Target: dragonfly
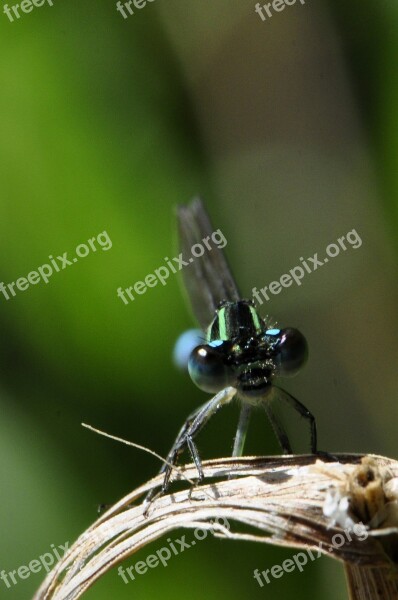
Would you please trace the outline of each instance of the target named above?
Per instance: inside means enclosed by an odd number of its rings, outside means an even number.
[[[290,327],[279,329],[267,319],[260,317],[252,300],[242,298],[222,250],[218,247],[213,247],[199,258],[195,258],[182,271],[184,284],[194,312],[203,333],[201,343],[198,339],[188,354],[188,370],[193,383],[203,391],[212,394],[212,398],[190,414],[184,423],[160,471],[164,476],[160,494],[168,490],[173,469],[184,450],[189,450],[197,470],[199,484],[204,478],[202,463],[195,439],[216,412],[237,397],[242,404],[232,452],[234,458],[242,455],[251,412],[258,406],[264,409],[284,454],[292,454],[292,448],[287,434],[271,402],[272,396],[275,392],[303,417],[308,421],[310,430],[311,452],[324,457],[327,453],[318,450],[316,420],[310,411],[292,395],[274,383],[274,378],[295,375],[304,365],[308,356],[308,345],[305,337],[299,330]],[[214,231],[202,201],[195,198],[189,205],[182,205],[177,208],[178,232],[182,256],[189,256],[194,245],[211,236]]]

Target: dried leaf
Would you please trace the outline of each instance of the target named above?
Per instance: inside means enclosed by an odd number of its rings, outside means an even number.
[[[311,455],[298,456],[226,458],[203,462],[206,478],[205,483],[192,489],[184,489],[157,498],[148,506],[138,502],[147,491],[161,485],[162,476],[158,476],[119,501],[82,534],[48,576],[36,594],[33,600],[73,600],[78,598],[104,573],[146,545],[177,528],[212,528],[215,535],[236,540],[247,540],[298,548],[320,547],[322,552],[345,563],[351,599],[398,599],[397,574],[398,538],[397,502],[398,462],[381,457],[356,455],[337,455],[338,462],[324,462]],[[195,479],[197,474],[194,465],[187,465],[173,480]],[[366,540],[350,533],[351,542],[346,534],[360,521],[366,525]],[[222,525],[221,519],[227,519],[230,529]],[[209,523],[219,518],[219,525]],[[247,534],[247,525],[254,532]]]

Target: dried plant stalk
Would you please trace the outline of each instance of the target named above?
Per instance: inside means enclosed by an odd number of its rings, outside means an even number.
[[[142,503],[135,504],[147,491],[161,484],[162,477],[158,476],[119,501],[82,534],[45,580],[33,600],[73,600],[78,598],[105,572],[149,543],[177,528],[212,528],[215,535],[237,540],[247,540],[299,548],[322,547],[322,551],[345,564],[351,600],[396,600],[398,596],[397,577],[398,551],[398,462],[379,456],[337,455],[339,462],[327,463],[308,455],[297,456],[226,458],[203,462],[207,482],[192,489],[186,489],[154,499],[148,510]],[[370,534],[362,541],[354,536],[340,547],[334,547],[335,535],[344,531],[344,525],[362,521]],[[196,471],[192,464],[183,469],[184,478],[196,478]],[[209,522],[218,518],[228,519],[234,530]],[[239,532],[240,523],[254,529],[252,534]],[[182,479],[179,472],[174,479]]]
[[[391,566],[385,569],[381,568],[374,568],[360,567],[353,565],[345,565],[350,600],[370,600],[398,599],[398,583],[396,577],[391,572]]]

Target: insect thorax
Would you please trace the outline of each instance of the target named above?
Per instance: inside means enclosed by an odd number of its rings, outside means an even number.
[[[210,344],[223,341],[231,342],[230,351],[226,359],[229,364],[233,366],[237,378],[235,383],[241,397],[250,397],[264,395],[266,389],[270,387],[274,369],[274,365],[270,355],[270,348],[265,335],[266,326],[250,301],[243,300],[236,302],[224,302],[218,309],[216,315],[207,332],[207,342]]]
[[[207,341],[210,342],[217,340],[238,340],[242,338],[253,338],[260,334],[264,327],[264,323],[253,306],[250,301],[243,300],[236,302],[224,302],[218,309],[215,317],[208,329],[207,334]]]

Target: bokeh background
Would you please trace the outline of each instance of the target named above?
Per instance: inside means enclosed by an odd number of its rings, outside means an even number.
[[[321,449],[397,455],[397,287],[396,280],[398,163],[397,4],[370,0],[311,0],[293,5],[264,22],[254,11],[255,0],[156,0],[124,21],[111,0],[94,3],[56,0],[12,22],[1,12],[0,33],[0,281],[14,281],[56,256],[106,230],[114,246],[107,252],[99,251],[8,301],[0,294],[0,427],[1,503],[0,568],[8,572],[77,537],[95,518],[98,503],[115,501],[157,472],[160,465],[150,456],[92,434],[81,427],[83,421],[166,454],[182,421],[205,397],[170,361],[174,341],[193,321],[176,275],[126,306],[116,295],[116,288],[132,286],[176,253],[175,206],[201,193],[216,225],[228,238],[227,254],[244,295],[270,282],[354,228],[364,242],[358,250],[351,249],[263,305],[262,312],[304,331],[311,347],[307,369],[285,386],[317,415]],[[87,598],[237,599],[243,597],[344,599],[344,576],[339,565],[325,557],[260,589],[253,577],[253,569],[265,570],[291,556],[292,551],[209,539],[126,585],[113,570],[87,593]],[[233,406],[216,416],[201,435],[199,446],[204,458],[229,454],[239,407]],[[252,421],[246,453],[278,454],[278,446],[262,412]],[[8,589],[0,579],[0,598],[29,599],[44,576],[42,571]],[[298,451],[306,451],[308,439],[305,425],[293,422]],[[126,562],[127,567],[164,545],[161,540]]]

